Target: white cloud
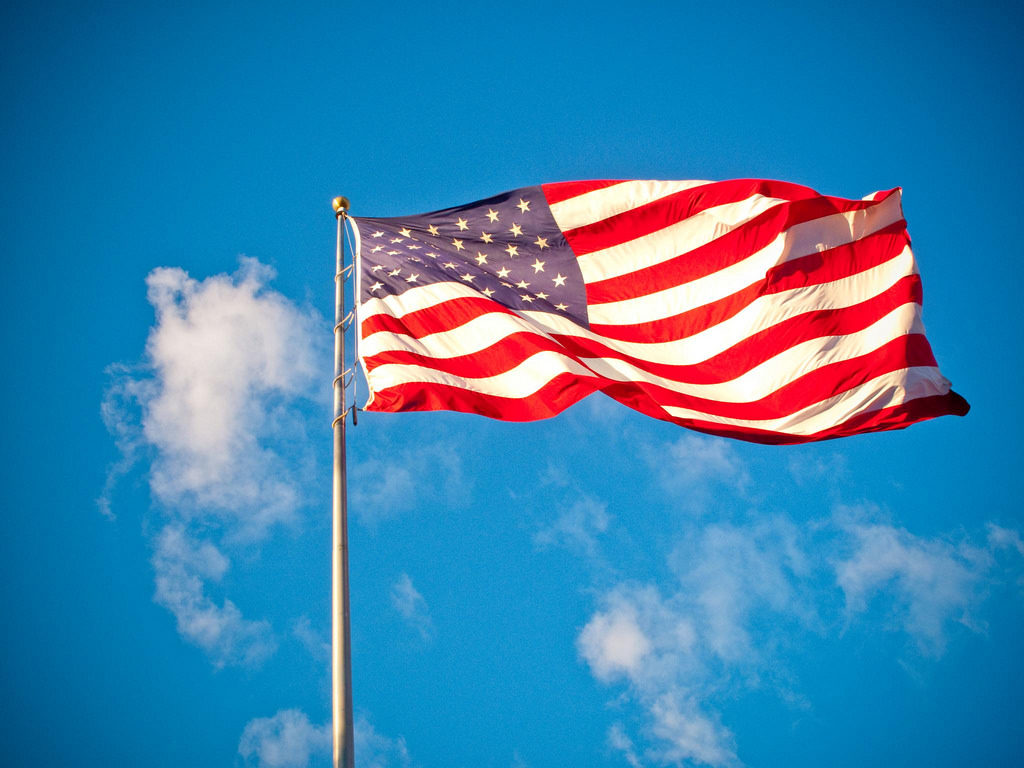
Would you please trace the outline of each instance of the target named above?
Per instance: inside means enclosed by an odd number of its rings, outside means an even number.
[[[651,733],[660,742],[648,751],[648,755],[659,762],[672,765],[682,765],[688,762],[713,766],[730,766],[739,762],[736,755],[733,735],[712,717],[702,711],[696,700],[677,691],[672,691],[659,696],[650,707],[652,719]]]
[[[205,581],[219,581],[230,565],[227,559],[211,542],[198,542],[191,540],[180,525],[173,524],[164,528],[157,538],[153,564],[156,575],[155,601],[173,613],[182,636],[205,651],[216,666],[235,664],[252,667],[260,664],[276,650],[276,643],[269,622],[247,620],[230,600],[225,599],[220,606],[205,594]]]
[[[441,501],[452,506],[462,506],[470,502],[473,482],[463,474],[461,457],[454,446],[442,440],[413,448],[393,448],[379,443],[374,453],[351,463],[348,472],[350,482],[349,495],[352,501],[351,508],[362,525],[372,528],[384,521],[395,518],[414,509],[419,505]]]
[[[581,631],[576,646],[597,680],[607,683],[625,682],[628,693],[646,713],[642,732],[649,744],[641,753],[619,724],[609,734],[609,744],[635,766],[642,758],[654,764],[728,766],[738,762],[735,739],[718,717],[715,704],[735,686],[757,685],[760,674],[775,674],[764,650],[786,643],[794,627],[814,624],[814,612],[808,608],[801,581],[811,570],[804,543],[795,527],[782,520],[766,519],[744,526],[721,524],[695,529],[673,552],[669,562],[679,581],[667,591],[653,584],[622,583],[602,595],[599,607]]]
[[[390,595],[393,606],[412,628],[418,632],[423,640],[429,640],[433,634],[433,625],[428,606],[425,600],[413,584],[411,578],[403,572],[392,587]]]
[[[308,616],[302,615],[293,623],[293,634],[316,661],[327,661],[330,657],[331,646],[324,636],[314,629]]]
[[[706,510],[712,489],[722,488],[731,494],[742,492],[749,482],[749,477],[744,463],[735,446],[724,438],[706,437],[694,434],[683,434],[675,442],[648,446],[643,451],[643,455],[663,490],[682,500],[692,512],[702,512]]]
[[[355,722],[354,741],[357,768],[408,768],[411,764],[411,758],[404,737],[391,738],[379,733],[366,717],[358,717]]]
[[[887,524],[844,521],[842,525],[850,540],[849,553],[835,562],[836,581],[844,592],[848,614],[866,611],[873,597],[885,595],[892,600],[891,613],[898,624],[918,641],[922,651],[939,656],[945,648],[945,625],[954,620],[971,626],[970,611],[976,601],[976,589],[983,574],[989,565],[989,554],[962,542],[958,547],[937,539],[924,539]]]
[[[283,709],[271,717],[255,718],[246,724],[241,737],[238,750],[246,765],[255,768],[307,768],[311,765],[328,765],[333,749],[333,738],[330,720],[322,725],[314,725],[303,711],[296,709]],[[409,768],[411,761],[404,737],[390,738],[378,732],[365,716],[355,718],[353,737],[357,768]]]
[[[593,616],[581,632],[576,645],[596,678],[605,682],[623,680],[647,714],[645,732],[653,744],[644,753],[655,762],[668,765],[682,765],[691,761],[720,767],[736,762],[732,734],[720,725],[696,703],[695,693],[708,688],[707,652],[701,646],[699,632],[685,594],[681,592],[665,600],[655,586],[620,585],[603,597],[604,608]],[[637,751],[620,726],[616,725],[609,733],[609,744],[623,753],[627,761],[634,765],[640,763]]]
[[[609,599],[613,604],[606,610],[594,615],[583,629],[578,640],[578,647],[582,656],[590,665],[595,675],[600,679],[607,682],[622,676],[633,676],[637,674],[644,659],[651,650],[650,640],[639,626],[636,607],[622,594],[613,594]]]
[[[270,717],[253,719],[245,727],[237,749],[248,765],[258,768],[307,768],[312,757],[329,754],[332,747],[332,735],[329,723],[319,726],[313,725],[305,713],[296,709],[285,709]]]
[[[114,365],[101,412],[123,456],[110,470],[99,505],[110,516],[113,485],[137,461],[148,458],[147,479],[158,510],[167,520],[155,543],[156,601],[173,612],[182,635],[208,652],[215,664],[256,664],[274,649],[267,623],[247,621],[229,599],[218,605],[205,594],[205,581],[216,581],[228,566],[228,559],[214,544],[197,539],[198,531],[221,537],[221,545],[233,546],[263,540],[276,524],[296,524],[314,466],[306,429],[316,391],[315,373],[326,370],[326,328],[316,312],[300,310],[285,297],[267,288],[274,270],[253,259],[242,259],[237,273],[196,280],[178,268],[157,268],[147,277],[148,295],[157,315],[147,341],[145,362],[133,368]]]
[[[608,728],[607,739],[608,747],[621,753],[628,764],[634,768],[641,768],[642,764],[632,740],[626,733],[623,727],[620,723],[614,723]]]
[[[1024,556],[1024,542],[1019,531],[1005,528],[990,522],[986,525],[987,531],[987,540],[989,547],[996,551],[1003,550],[1007,550],[1016,551],[1017,554]]]
[[[560,545],[590,559],[596,558],[598,553],[598,536],[606,531],[611,519],[607,512],[607,505],[591,497],[583,497],[567,507],[563,506],[551,525],[540,528],[534,536],[534,542],[538,547],[543,548]]]
[[[799,592],[799,579],[810,571],[810,567],[794,525],[780,519],[766,519],[747,526],[720,524],[705,527],[695,543],[683,542],[675,551],[671,559],[700,620],[704,639],[713,653],[723,660],[749,663],[757,652],[748,629],[751,614],[761,612],[793,615],[811,624],[814,611]]]
[[[303,498],[296,468],[275,449],[273,444],[291,442],[290,449],[304,443],[306,419],[295,412],[296,401],[316,395],[316,372],[328,370],[318,363],[317,339],[324,335],[322,322],[314,313],[300,311],[286,297],[265,288],[274,270],[251,259],[244,259],[235,276],[218,275],[202,281],[193,280],[182,269],[155,269],[147,279],[150,301],[156,309],[157,321],[147,341],[148,363],[154,377],[137,390],[142,410],[142,429],[146,442],[157,450],[149,478],[155,497],[164,504],[232,517],[243,533],[258,539],[271,525],[291,520]]]

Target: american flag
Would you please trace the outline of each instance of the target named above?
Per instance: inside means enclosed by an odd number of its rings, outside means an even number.
[[[597,390],[647,415],[704,432],[766,443],[796,443],[897,428],[940,415],[967,413],[968,406],[940,373],[920,322],[921,288],[897,189],[854,200],[823,196],[806,187],[778,181],[601,181],[554,183],[514,190],[475,203],[426,214],[387,218],[352,218],[357,270],[359,353],[370,390],[366,411],[454,410],[519,422],[550,417]]]

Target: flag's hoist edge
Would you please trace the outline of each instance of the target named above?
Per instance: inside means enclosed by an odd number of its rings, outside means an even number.
[[[484,201],[420,216],[352,219],[357,279],[358,354],[371,392],[365,408],[372,411],[455,410],[515,422],[551,417],[597,390],[640,412],[699,431],[763,443],[798,443],[902,427],[941,415],[965,415],[969,407],[939,371],[921,323],[921,287],[897,188],[855,200],[823,196],[806,187],[777,181],[602,181],[556,183],[513,191]],[[518,209],[553,216],[559,236],[537,237],[570,247],[585,285],[587,322],[559,311],[524,308],[529,292],[509,302],[481,292],[469,272],[383,294],[365,294],[369,267],[362,250],[369,231],[405,236],[433,247],[443,258],[466,255],[449,244],[464,230],[498,229],[492,220],[519,198]],[[486,242],[497,247],[524,242],[514,227]]]

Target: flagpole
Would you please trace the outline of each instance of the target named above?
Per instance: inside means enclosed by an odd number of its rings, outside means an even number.
[[[350,625],[347,518],[346,442],[345,433],[347,410],[346,406],[345,331],[345,302],[344,231],[349,201],[343,197],[337,197],[332,202],[337,222],[335,293],[336,304],[334,333],[335,337],[335,376],[333,386],[334,415],[333,428],[333,494],[332,585],[332,705],[333,727],[333,768],[354,768],[353,714],[352,709]]]

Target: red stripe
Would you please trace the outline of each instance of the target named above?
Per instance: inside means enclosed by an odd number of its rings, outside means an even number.
[[[610,187],[624,182],[620,180],[585,180],[542,184],[541,188],[549,206],[594,190]]]
[[[639,323],[591,324],[590,329],[596,334],[612,339],[636,342],[662,342],[685,338],[701,332],[736,315],[759,297],[804,287],[827,284],[874,268],[900,255],[909,243],[901,221],[890,227],[853,243],[785,262],[767,271],[763,279],[727,297],[673,316]]]
[[[586,367],[588,358],[603,358],[625,361],[657,376],[683,383],[714,384],[732,380],[771,358],[798,344],[814,339],[852,334],[864,329],[898,307],[911,302],[920,303],[920,279],[915,275],[905,278],[885,292],[857,305],[839,310],[819,310],[795,316],[742,340],[732,347],[705,361],[689,365],[666,364],[639,359],[587,338],[560,334],[552,338],[530,331],[515,332],[478,351],[453,357],[439,358],[427,354],[404,350],[386,350],[365,358],[364,365],[370,371],[384,364],[416,365],[467,378],[480,378],[498,375],[512,369],[539,351],[553,351],[570,357]]]
[[[711,384],[729,381],[792,347],[813,339],[853,334],[866,328],[895,309],[908,303],[921,304],[921,283],[917,274],[904,278],[884,292],[864,302],[837,310],[816,310],[791,317],[743,339],[733,346],[702,362],[689,365],[668,364],[648,361],[625,354],[597,341],[586,338],[564,335],[554,336],[571,354],[582,358],[594,357],[625,360],[652,374],[676,381],[698,384]]]
[[[404,350],[390,350],[377,353],[364,359],[365,368],[370,371],[385,364],[417,365],[465,378],[481,378],[499,375],[516,367],[535,354],[545,351],[551,351],[576,359],[563,345],[545,336],[529,331],[521,331],[505,337],[478,352],[447,358],[438,358],[430,355]]]
[[[674,406],[722,417],[749,420],[765,420],[783,418],[812,405],[852,389],[883,374],[910,367],[936,365],[927,341],[923,335],[913,334],[898,338],[865,355],[820,367],[794,380],[759,400],[745,403],[723,402],[677,392],[658,385],[644,382],[613,383],[601,388],[607,391],[611,389],[618,391],[615,397],[635,408],[646,399],[648,406]]]
[[[808,435],[798,435],[719,424],[689,419],[666,418],[665,414],[650,414],[684,427],[705,433],[763,444],[786,445],[814,442],[872,432],[903,429],[918,422],[946,415],[966,415],[970,407],[959,394],[951,391],[945,395],[938,395],[915,399],[901,404],[857,415],[837,426]]]
[[[459,296],[424,309],[410,312],[400,317],[382,314],[373,315],[361,322],[361,335],[364,339],[375,333],[383,331],[407,335],[418,338],[431,334],[455,329],[472,320],[487,314],[494,313],[518,316],[514,311],[495,301],[484,297],[473,297]]]
[[[567,381],[554,381],[529,398],[506,398],[487,396],[444,385],[402,384],[377,392],[367,411],[394,412],[410,410],[448,410],[474,414],[505,421],[531,421],[552,417],[598,389],[590,382],[566,373]],[[692,419],[673,418],[658,407],[637,407],[619,398],[608,388],[602,388],[606,394],[647,415],[701,432],[763,444],[798,444],[831,439],[868,432],[902,429],[914,423],[946,415],[965,415],[970,407],[963,398],[955,392],[915,399],[901,404],[857,415],[839,425],[808,435],[796,435]]]
[[[590,283],[586,285],[588,304],[608,303],[652,294],[712,274],[741,261],[768,245],[781,233],[794,226],[837,213],[867,209],[879,203],[868,201],[838,201],[828,198],[811,198],[778,205],[722,236],[689,251],[664,261],[615,277]]]
[[[601,389],[631,407],[653,415],[664,406],[674,406],[723,417],[750,420],[766,420],[786,417],[816,403],[847,391],[880,375],[911,366],[935,364],[924,336],[904,336],[864,356],[822,367],[795,380],[758,401],[746,403],[727,403],[679,393],[657,385],[641,382],[610,382]]]
[[[515,398],[485,395],[448,385],[413,382],[392,386],[376,392],[366,410],[393,412],[411,410],[449,410],[475,414],[506,421],[532,421],[554,416],[595,391],[598,387],[596,382],[569,372],[557,376],[535,393],[525,398]]]
[[[743,201],[755,195],[792,201],[811,198],[823,199],[816,193],[805,187],[784,182],[753,180],[737,180],[708,184],[680,191],[590,224],[565,231],[565,235],[577,257],[650,234],[716,206]]]

